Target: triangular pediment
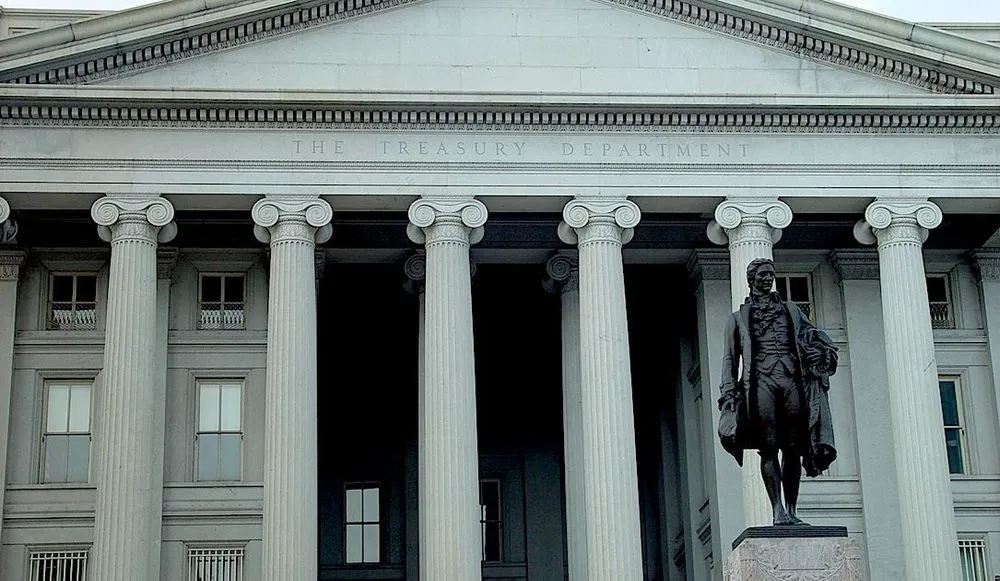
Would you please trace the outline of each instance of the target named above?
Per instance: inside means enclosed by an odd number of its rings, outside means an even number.
[[[76,40],[60,43],[55,33],[0,43],[0,80],[22,83],[96,84],[150,88],[194,89],[198,88],[394,92],[531,92],[583,94],[908,95],[931,92],[991,93],[1000,76],[1000,48],[935,31],[921,41],[887,35],[887,19],[841,6],[841,20],[806,19],[779,0],[745,0],[737,10],[734,0],[702,0],[696,5],[683,0],[344,0],[305,3],[244,0],[215,0],[218,8],[156,21],[113,35],[114,45],[106,48],[109,36],[95,33],[118,22],[142,22],[143,9],[127,20],[120,14],[87,21],[70,32]],[[949,55],[929,41],[951,42]]]

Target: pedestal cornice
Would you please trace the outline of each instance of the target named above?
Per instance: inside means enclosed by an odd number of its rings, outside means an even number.
[[[985,248],[971,251],[969,254],[969,258],[978,279],[981,282],[987,281],[994,282],[1000,281],[1000,248]]]
[[[586,198],[582,197],[571,200],[563,207],[563,222],[560,223],[558,233],[561,240],[566,243],[579,245],[602,241],[626,244],[632,239],[635,227],[641,219],[641,211],[635,203],[625,198]]]
[[[843,249],[830,252],[830,260],[841,280],[879,280],[879,258],[876,251],[860,249]]]
[[[579,260],[577,251],[567,250],[555,253],[546,261],[546,271],[547,277],[543,282],[543,286],[548,293],[559,294],[578,287]]]
[[[734,244],[746,241],[764,241],[772,244],[780,240],[783,229],[791,223],[793,215],[789,206],[784,202],[776,198],[770,199],[733,199],[722,202],[715,208],[714,217],[707,229],[708,238],[714,243],[721,245]]]
[[[479,243],[484,234],[483,227],[488,217],[488,210],[482,202],[474,198],[449,198],[423,197],[413,202],[408,209],[409,223],[407,227],[407,235],[414,242],[420,244],[429,244],[451,242],[467,244]]]
[[[114,243],[125,239],[143,241],[153,244],[170,242],[176,234],[176,225],[173,221],[174,209],[169,200],[156,196],[136,196],[125,194],[109,194],[94,203],[91,208],[91,217],[98,226],[98,233],[103,241]]]
[[[925,199],[901,199],[887,200],[877,199],[866,208],[864,219],[855,224],[854,236],[862,244],[873,244],[877,243],[881,246],[898,243],[914,243],[922,245],[927,238],[930,229],[936,228],[942,221],[942,212],[937,205]]]
[[[333,233],[330,225],[333,215],[332,209],[327,202],[317,197],[274,197],[262,198],[254,204],[251,213],[254,224],[254,234],[260,242],[273,244],[288,241],[306,242],[315,244],[326,242]]]

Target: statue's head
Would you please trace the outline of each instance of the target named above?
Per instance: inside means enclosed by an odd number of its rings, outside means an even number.
[[[758,258],[751,261],[747,267],[747,280],[751,293],[759,295],[767,294],[772,291],[775,276],[774,265],[774,260],[767,258]]]

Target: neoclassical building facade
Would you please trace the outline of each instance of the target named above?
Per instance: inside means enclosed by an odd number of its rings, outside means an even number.
[[[7,23],[0,45],[0,574],[3,581],[388,581],[718,581],[737,535],[770,518],[754,454],[740,470],[716,438],[725,318],[747,297],[745,266],[756,257],[776,259],[778,292],[831,334],[841,354],[829,394],[840,456],[828,471],[803,483],[799,515],[812,524],[846,526],[860,550],[853,556],[872,581],[986,581],[1000,574],[1000,84],[1000,51],[989,27],[919,25],[814,0],[170,0],[39,29]]]

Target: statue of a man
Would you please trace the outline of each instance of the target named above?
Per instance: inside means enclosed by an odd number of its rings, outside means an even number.
[[[721,387],[719,436],[723,446],[742,466],[744,450],[757,449],[761,459],[761,473],[773,510],[773,525],[806,525],[796,516],[796,506],[802,469],[810,476],[817,476],[836,459],[828,399],[829,378],[836,370],[837,350],[826,333],[815,328],[795,304],[783,301],[773,289],[775,271],[772,259],[760,258],[749,263],[747,274],[750,293],[744,304],[728,318],[725,329],[723,370]]]

